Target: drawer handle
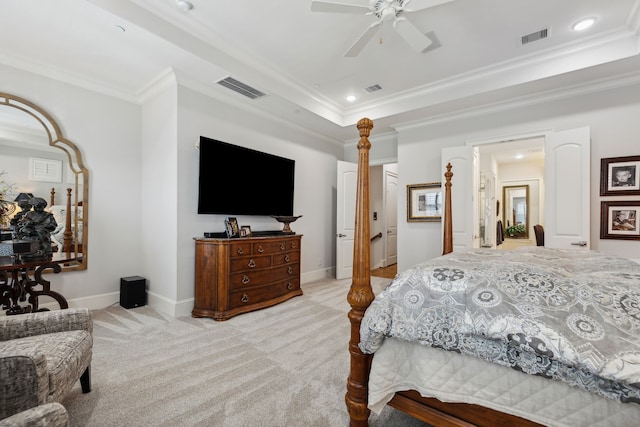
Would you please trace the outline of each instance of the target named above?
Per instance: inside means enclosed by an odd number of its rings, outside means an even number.
[[[289,262],[290,260],[290,259],[289,255],[285,255],[284,260],[286,261],[284,262]]]
[[[260,245],[259,245],[257,250],[259,253],[263,253],[264,252],[264,248]]]
[[[296,245],[296,244],[292,242],[291,244],[291,248],[294,249],[295,249]]]
[[[242,280],[242,284],[246,284],[245,285],[249,283],[250,281],[249,277],[247,275],[243,275]]]
[[[249,298],[247,294],[243,294],[242,298],[241,299],[242,302],[245,303],[249,301]]]
[[[281,250],[285,250],[286,248],[285,244],[283,243],[281,243],[280,248]]]
[[[290,290],[294,287],[292,285],[289,281],[289,283],[287,283],[287,289]]]
[[[237,253],[240,255],[244,254],[244,251],[242,247],[241,247],[237,249]]]
[[[249,264],[248,262],[248,267],[253,268],[257,265],[256,264],[254,260],[255,259],[250,259]]]
[[[293,269],[292,267],[288,267],[287,272],[289,273],[287,274],[291,274],[293,273]]]

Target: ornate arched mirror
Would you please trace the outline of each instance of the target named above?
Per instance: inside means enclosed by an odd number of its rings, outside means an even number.
[[[49,113],[30,101],[10,94],[0,92],[0,172],[4,172],[1,178],[8,188],[5,200],[15,201],[22,193],[45,199],[48,204],[47,209],[54,215],[58,226],[52,234],[52,242],[56,245],[58,253],[64,253],[69,261],[61,264],[62,271],[87,269],[88,231],[88,171],[83,163],[82,156],[77,146],[63,136],[59,126]]]

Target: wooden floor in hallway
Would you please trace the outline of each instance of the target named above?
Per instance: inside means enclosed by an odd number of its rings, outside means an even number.
[[[382,277],[392,279],[396,276],[397,272],[397,264],[393,264],[393,265],[386,267],[379,268],[371,270],[371,275],[377,277]]]

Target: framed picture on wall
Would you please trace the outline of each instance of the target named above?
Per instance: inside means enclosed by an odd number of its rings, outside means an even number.
[[[601,159],[601,181],[600,196],[626,195],[640,195],[640,156],[628,156],[626,157],[605,158]]]
[[[640,216],[640,201],[605,201],[601,203],[601,228],[600,239],[617,239],[640,240],[640,226],[637,221]]]
[[[436,222],[441,221],[443,210],[443,195],[440,182],[417,184],[407,185],[407,222]]]

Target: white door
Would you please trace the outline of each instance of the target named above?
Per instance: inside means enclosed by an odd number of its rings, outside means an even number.
[[[357,164],[340,161],[338,161],[337,168],[337,184],[336,243],[336,279],[344,279],[352,276],[353,264],[354,236],[355,222],[355,205],[357,182]]]
[[[476,241],[478,236],[474,236],[475,212],[476,203],[474,203],[474,183],[475,161],[476,157],[474,148],[469,146],[441,148],[442,172],[441,176],[443,196],[444,198],[446,165],[451,162],[453,175],[451,188],[453,243],[453,250],[468,249],[479,246]]]
[[[384,178],[385,177],[384,185],[385,191],[385,214],[386,226],[385,260],[384,267],[389,266],[397,263],[397,215],[398,207],[397,203],[398,197],[398,193],[397,174],[387,170],[385,170]]]
[[[546,188],[545,207],[545,246],[554,248],[577,249],[581,248],[589,249],[590,245],[590,127],[585,127],[566,131],[553,133],[545,139],[545,184]]]

